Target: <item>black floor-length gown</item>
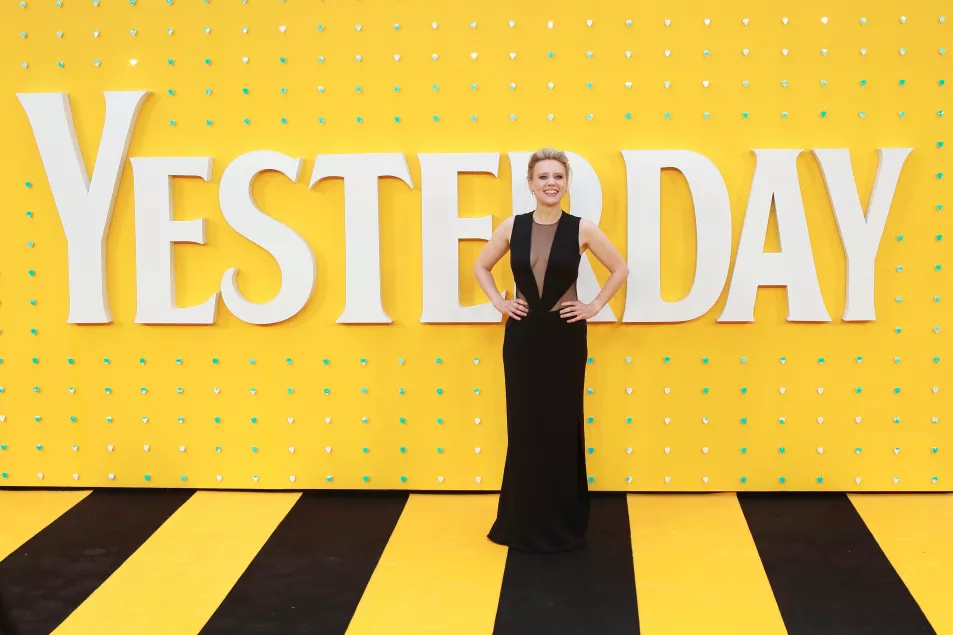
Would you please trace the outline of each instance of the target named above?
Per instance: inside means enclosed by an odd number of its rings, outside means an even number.
[[[488,534],[488,539],[516,550],[533,553],[551,553],[584,547],[590,507],[584,445],[583,397],[587,352],[587,321],[570,322],[559,314],[562,302],[577,299],[575,286],[581,257],[579,251],[579,218],[563,212],[555,224],[539,224],[531,212],[515,216],[510,242],[511,264],[519,296],[529,304],[528,314],[519,320],[507,318],[503,346],[508,446],[496,520]]]

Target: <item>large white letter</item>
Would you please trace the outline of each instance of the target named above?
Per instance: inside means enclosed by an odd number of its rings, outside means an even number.
[[[135,322],[149,324],[213,324],[216,316],[218,292],[201,305],[185,308],[176,307],[173,242],[205,244],[205,218],[183,221],[173,221],[172,188],[172,176],[200,177],[204,182],[211,179],[212,159],[208,157],[166,157],[144,158],[134,157],[130,159],[133,170],[135,197],[135,220],[137,287],[137,312]]]
[[[503,315],[489,302],[478,305],[465,307],[460,304],[459,281],[458,243],[462,239],[474,239],[489,240],[493,232],[491,215],[462,218],[458,216],[458,172],[487,172],[497,176],[500,153],[423,153],[418,155],[421,167],[422,219],[423,308],[421,322],[465,323],[470,322],[499,322]]]
[[[756,165],[727,301],[718,322],[753,322],[756,295],[759,286],[786,286],[788,295],[788,321],[821,322],[831,321],[820,292],[799,184],[796,161],[801,149],[753,150],[756,156]],[[772,197],[775,204],[781,251],[776,253],[764,253],[763,249],[768,225]]]
[[[345,272],[346,278],[344,311],[335,322],[340,323],[392,323],[391,319],[383,309],[381,295],[379,210],[378,177],[390,176],[398,178],[413,188],[413,184],[405,156],[401,153],[381,153],[377,154],[349,154],[317,155],[309,187],[313,187],[319,180],[330,177],[342,177],[344,182],[345,244]]]
[[[602,204],[602,195],[601,184],[597,174],[588,161],[580,155],[567,151],[572,173],[568,193],[570,197],[572,214],[591,221],[598,226],[601,218]],[[511,183],[513,215],[535,210],[536,202],[528,187],[526,170],[531,152],[509,152],[508,156],[511,164]],[[580,301],[591,302],[601,290],[587,253],[581,257],[577,283],[577,295]],[[616,317],[608,304],[587,322],[616,322]]]
[[[849,151],[845,149],[816,149],[812,151],[820,164],[837,223],[847,261],[847,297],[842,319],[846,321],[875,320],[874,291],[874,264],[902,167],[912,148],[887,148],[878,150],[878,169],[865,217],[859,198],[851,164]]]
[[[727,188],[717,167],[703,155],[690,151],[670,150],[627,151],[622,150],[627,172],[628,207],[628,241],[630,272],[623,322],[655,323],[688,321],[702,316],[717,302],[726,282],[730,264],[732,236],[730,204]],[[685,298],[672,302],[665,301],[661,294],[661,170],[674,167],[686,178],[693,203],[696,232],[696,267],[692,286]]]
[[[251,190],[252,181],[258,173],[267,170],[279,171],[296,183],[303,161],[273,151],[253,151],[240,156],[232,161],[222,175],[219,198],[223,214],[229,225],[239,233],[269,252],[279,265],[282,281],[278,294],[271,301],[261,304],[249,302],[239,291],[236,281],[238,268],[226,270],[222,280],[222,298],[228,309],[241,320],[255,324],[272,324],[289,319],[304,307],[311,295],[316,275],[316,266],[313,254],[307,242],[290,228],[260,211],[255,204]]]
[[[76,136],[68,95],[64,93],[21,93],[17,95],[29,119],[66,237],[68,254],[69,302],[68,323],[99,324],[112,322],[107,295],[105,244],[124,162],[137,117],[148,91],[105,91],[106,115],[91,183]]]

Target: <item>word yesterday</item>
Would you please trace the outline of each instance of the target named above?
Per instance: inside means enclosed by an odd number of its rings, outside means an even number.
[[[198,306],[176,307],[172,247],[174,243],[206,244],[205,219],[173,221],[170,182],[175,176],[211,179],[212,157],[130,157],[134,183],[137,286],[137,324],[214,324],[220,295],[226,308],[242,321],[262,325],[278,323],[296,315],[310,299],[316,279],[316,261],[308,243],[291,228],[259,210],[251,194],[251,183],[262,171],[277,171],[297,183],[303,161],[275,151],[246,152],[228,163],[219,185],[219,202],[226,222],[238,233],[268,251],[280,267],[281,287],[273,300],[251,303],[237,288],[238,267],[224,271],[220,290]],[[703,155],[685,150],[622,150],[627,181],[627,258],[630,269],[622,321],[641,323],[683,322],[700,317],[713,307],[728,281],[732,243],[729,192],[717,167]],[[67,93],[18,93],[30,122],[68,244],[69,324],[100,324],[112,322],[107,295],[105,245],[130,138],[148,91],[105,91],[106,113],[93,179],[89,179],[78,144]],[[831,322],[818,282],[796,167],[800,149],[755,149],[756,164],[728,294],[719,322],[753,322],[755,299],[759,286],[784,286],[788,292],[789,321]],[[421,323],[494,323],[503,318],[490,302],[468,307],[460,304],[458,241],[490,239],[493,217],[458,217],[457,176],[461,173],[498,173],[500,154],[492,153],[421,153],[423,301]],[[392,323],[381,302],[378,178],[394,177],[415,188],[403,153],[317,155],[308,188],[327,178],[344,178],[346,301],[337,323]],[[821,168],[846,257],[847,279],[844,321],[874,321],[874,263],[901,171],[912,148],[879,148],[879,166],[866,213],[861,205],[847,148],[811,150]],[[668,302],[661,297],[661,170],[678,169],[687,181],[693,201],[696,230],[696,270],[692,287],[683,299]],[[598,224],[603,209],[600,179],[584,157],[568,152],[575,176],[570,186],[573,214]],[[582,257],[577,290],[581,301],[591,301],[600,289],[587,256]],[[511,180],[513,214],[530,210],[536,204],[516,169]],[[782,252],[763,252],[772,199],[775,203]],[[510,165],[526,165],[530,152],[509,152]],[[617,321],[607,305],[590,322]]]

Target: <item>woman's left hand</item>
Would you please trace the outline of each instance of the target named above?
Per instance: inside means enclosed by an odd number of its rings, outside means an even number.
[[[581,302],[577,300],[562,303],[562,309],[560,309],[560,317],[565,318],[573,318],[566,321],[569,323],[575,322],[581,320],[585,320],[597,314],[599,309],[592,305]]]

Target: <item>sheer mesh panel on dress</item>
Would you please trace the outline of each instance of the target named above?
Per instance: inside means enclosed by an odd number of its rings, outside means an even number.
[[[542,297],[544,278],[552,245],[557,227],[559,222],[548,224],[541,224],[533,220],[530,256],[530,262],[536,281],[539,297]],[[563,302],[573,301],[577,300],[576,283],[574,282],[550,311],[560,311]],[[517,287],[516,298],[526,299]]]

